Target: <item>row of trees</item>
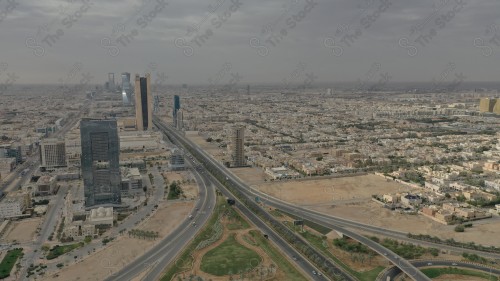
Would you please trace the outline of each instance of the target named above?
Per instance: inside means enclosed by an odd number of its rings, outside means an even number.
[[[150,231],[146,231],[142,230],[133,229],[129,231],[128,232],[129,237],[132,237],[142,239],[146,239],[150,240],[152,239],[154,240],[159,237],[159,232]]]
[[[488,247],[478,244],[473,243],[475,242],[464,243],[456,241],[452,238],[444,240],[441,240],[439,237],[435,236],[433,237],[429,235],[423,234],[414,234],[408,233],[408,237],[410,238],[442,244],[469,249],[487,252],[498,253],[500,253],[500,248],[493,246]]]

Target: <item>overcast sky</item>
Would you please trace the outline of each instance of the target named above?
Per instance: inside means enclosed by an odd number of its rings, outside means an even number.
[[[500,81],[500,0],[250,0],[164,0],[41,0],[0,0],[0,83],[15,74],[17,83],[78,83],[90,73],[91,83],[104,83],[108,72],[115,72],[117,81],[121,72],[139,73],[152,72],[153,77],[168,76],[164,83],[169,84],[231,83],[231,79],[244,85],[248,83],[300,83],[309,79],[315,82],[376,81],[385,77],[391,81],[452,81],[461,74],[468,81]]]

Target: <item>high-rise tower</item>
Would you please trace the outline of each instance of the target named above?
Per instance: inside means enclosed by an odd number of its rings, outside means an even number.
[[[122,100],[124,105],[128,105],[132,102],[131,98],[132,94],[132,89],[130,81],[130,73],[129,73],[126,72],[121,74],[122,82],[121,86],[122,90]]]
[[[67,165],[66,160],[66,156],[65,143],[63,140],[53,139],[44,139],[40,145],[40,167],[47,169],[59,167],[63,167]]]
[[[108,90],[110,91],[114,91],[115,89],[114,73],[108,73]]]
[[[116,120],[110,119],[92,119],[86,118],[81,120],[80,124],[81,142],[81,159],[82,175],[84,183],[85,207],[91,207],[96,205],[109,204],[121,204],[121,198],[120,190],[121,180],[119,162],[119,140]]]
[[[246,162],[244,154],[244,133],[245,127],[243,126],[236,126],[234,129],[233,134],[231,140],[232,160],[233,160],[232,166],[235,167],[241,167],[246,165]]]
[[[153,101],[151,92],[150,81],[150,74],[146,74],[145,78],[138,75],[136,75],[135,80],[135,98],[136,120],[136,126],[138,130],[142,131],[147,130],[151,130],[153,126],[152,119]]]
[[[178,118],[177,117],[178,112],[180,109],[180,97],[178,95],[174,95],[174,99],[173,116],[172,114],[174,126],[176,128],[178,127],[177,122]]]

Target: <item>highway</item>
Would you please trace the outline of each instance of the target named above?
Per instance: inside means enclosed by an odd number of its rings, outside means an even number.
[[[414,266],[419,268],[428,267],[448,267],[470,269],[480,271],[491,275],[492,276],[500,276],[500,270],[484,266],[479,264],[463,262],[455,261],[433,260],[416,260],[414,261],[410,261]],[[401,270],[394,266],[382,272],[384,273],[378,277],[377,280],[386,281],[388,277],[392,280],[401,273]]]
[[[281,251],[293,259],[297,267],[301,268],[311,279],[322,280],[329,280],[324,276],[323,276],[317,268],[316,268],[293,247],[280,235],[275,230],[265,223],[262,219],[249,209],[236,198],[239,202],[237,206],[243,214],[263,232],[268,235],[275,244],[279,247]],[[315,258],[320,258],[328,268],[329,273],[335,276],[335,279],[348,280],[357,280],[332,261],[327,258],[323,257],[319,251],[310,246],[310,253],[314,253]],[[218,186],[221,192],[228,197],[234,198],[232,193],[212,175],[210,173],[206,172]],[[294,236],[293,243],[296,244],[296,247],[309,245],[301,236],[294,233],[284,226],[282,225],[286,230]],[[271,224],[281,224],[276,219],[266,212],[262,211],[266,216],[266,220]],[[205,167],[200,165],[196,168],[202,170],[205,175]],[[178,139],[174,135],[170,135],[175,142]],[[163,124],[155,124],[158,126]]]
[[[199,210],[191,221],[187,217],[174,231],[164,238],[150,250],[117,272],[105,279],[109,281],[114,280],[131,280],[140,273],[152,267],[148,272],[145,280],[158,280],[158,278],[167,264],[171,263],[185,246],[195,237],[201,228],[207,221],[216,204],[216,197],[214,189],[210,182],[203,178],[195,171],[193,171],[199,186],[200,186],[199,201],[196,205]],[[192,222],[196,221],[197,225],[193,227]]]
[[[411,278],[418,281],[423,280],[431,280],[426,276],[410,263],[393,252],[379,244],[363,236],[339,226],[339,225],[324,220],[315,213],[311,213],[310,210],[301,208],[291,204],[273,198],[269,198],[267,204],[290,213],[295,214],[300,213],[301,217],[308,220],[319,223],[344,234],[364,244],[387,259],[392,263],[398,267]],[[239,191],[246,195],[249,200],[253,200],[257,194],[264,198],[265,194],[253,190],[230,172],[225,166],[215,160],[198,146],[194,144],[176,131],[171,129],[157,118],[155,118],[155,122],[161,122],[164,128],[167,129],[169,134],[174,134],[176,138],[180,138],[191,146],[196,152],[200,156],[219,171],[234,185],[238,187]]]
[[[287,243],[284,239],[272,231],[273,230],[259,218],[239,202],[236,206],[242,213],[245,216],[264,233],[268,235],[269,239],[277,245],[283,254],[289,256],[297,268],[301,268],[306,275],[312,280],[330,280],[321,275],[313,274],[313,271],[319,272],[308,260],[301,256],[301,254]],[[192,158],[186,152],[186,162],[192,169],[197,181],[200,182],[210,183],[217,186],[218,190],[222,192],[227,197],[232,197],[232,195],[211,175],[193,162]],[[148,271],[147,275],[141,280],[145,280],[149,281],[158,280],[162,272],[172,261],[172,260],[182,249],[175,251],[169,251],[166,256],[157,261]],[[346,280],[353,280],[349,278]]]

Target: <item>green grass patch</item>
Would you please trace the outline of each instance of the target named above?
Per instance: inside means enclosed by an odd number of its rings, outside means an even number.
[[[54,246],[53,248],[49,250],[49,252],[46,257],[49,260],[54,259],[73,250],[83,246],[85,244],[82,242],[78,243],[61,246],[59,245]]]
[[[260,231],[250,230],[249,234],[253,239],[257,245],[259,247],[265,251],[266,253],[277,265],[285,274],[286,280],[295,281],[300,281],[307,280],[288,260],[284,258],[280,251],[273,246],[266,238],[264,238]]]
[[[333,255],[331,251],[329,250],[329,246],[327,242],[324,238],[312,233],[305,231],[307,232],[300,233],[308,242],[327,256],[332,259],[335,263],[339,265],[351,274],[361,281],[371,281],[375,280],[379,273],[384,270],[384,267],[378,266],[368,271],[361,272],[355,270],[348,266],[339,259]]]
[[[278,209],[274,209],[269,212],[269,213],[274,216],[280,218],[284,216]]]
[[[184,195],[181,187],[180,184],[175,181],[169,185],[169,190],[167,199],[169,200],[173,200],[178,199],[182,196]]]
[[[10,276],[10,273],[16,262],[18,258],[22,255],[23,249],[21,248],[15,248],[17,249],[10,250],[8,251],[0,264],[0,279],[2,279]]]
[[[230,230],[237,230],[250,228],[250,226],[247,221],[242,218],[241,216],[234,208],[230,207],[227,212],[226,217],[227,218],[229,222],[227,225],[227,229]]]
[[[165,273],[161,279],[161,281],[171,281],[176,274],[191,268],[193,261],[191,254],[195,251],[196,246],[201,242],[208,239],[213,236],[214,232],[212,228],[218,218],[219,213],[225,210],[230,207],[225,203],[224,197],[218,195],[216,206],[213,213],[207,223],[195,238],[191,242],[176,260],[176,262],[170,265]]]
[[[307,220],[304,220],[304,224],[307,226],[324,235],[332,231],[331,230],[331,229],[318,224]],[[298,216],[280,210],[278,211],[296,220],[303,220],[303,219],[298,217]]]
[[[203,271],[210,274],[218,276],[222,276],[242,273],[243,272],[248,272],[257,266],[262,262],[262,258],[257,253],[250,249],[245,247],[237,242],[235,238],[235,234],[228,237],[225,241],[215,248],[207,252],[202,258],[200,268]]]
[[[385,238],[379,243],[383,246],[389,249],[394,252],[398,255],[406,259],[416,259],[420,257],[427,252],[427,249],[420,246],[415,245],[407,243],[401,243],[396,240]]]
[[[447,274],[453,274],[467,276],[473,276],[485,279],[486,280],[494,281],[498,281],[499,280],[495,275],[491,275],[487,273],[471,270],[457,268],[451,267],[447,267],[449,268],[429,268],[421,269],[421,270],[424,274],[430,278],[436,278],[442,275]]]

